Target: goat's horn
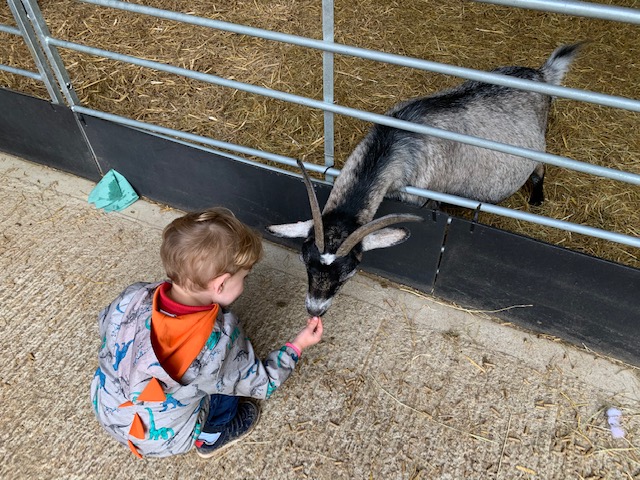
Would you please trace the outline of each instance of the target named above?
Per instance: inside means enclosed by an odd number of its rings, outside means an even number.
[[[315,234],[315,242],[318,249],[321,254],[324,253],[324,235],[322,218],[317,198],[313,186],[302,161],[300,160],[296,160],[302,172],[304,181],[307,191],[311,208]]]
[[[392,224],[404,222],[412,222],[423,221],[423,218],[419,216],[410,214],[390,214],[374,220],[360,227],[350,234],[340,246],[336,252],[336,257],[345,256],[359,243],[368,235],[373,232],[381,229]]]

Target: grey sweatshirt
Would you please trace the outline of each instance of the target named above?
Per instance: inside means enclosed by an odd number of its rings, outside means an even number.
[[[150,335],[153,294],[160,283],[137,283],[128,287],[107,307],[99,314],[99,329],[102,342],[98,357],[99,364],[91,385],[91,397],[97,419],[115,439],[143,456],[163,457],[186,452],[193,446],[207,417],[211,393],[266,399],[291,375],[298,360],[296,352],[288,345],[272,352],[262,361],[256,357],[252,345],[242,330],[234,314],[220,310],[209,339],[180,381],[175,381],[162,368],[152,347]],[[138,397],[155,377],[159,383],[166,398],[162,401],[138,401]],[[142,425],[144,439],[130,434],[134,420]]]

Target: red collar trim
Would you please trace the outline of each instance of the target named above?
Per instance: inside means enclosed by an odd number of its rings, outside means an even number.
[[[215,306],[215,304],[200,306],[192,306],[184,305],[173,300],[167,295],[172,285],[170,282],[165,282],[159,286],[159,292],[157,308],[167,314],[177,316],[212,310]]]

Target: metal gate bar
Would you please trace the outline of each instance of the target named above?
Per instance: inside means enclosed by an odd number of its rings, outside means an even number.
[[[24,75],[43,82],[54,104],[63,104],[64,102],[56,81],[49,68],[42,50],[32,23],[33,17],[28,17],[21,3],[15,0],[7,0],[8,5],[15,20],[18,27],[17,34],[22,37],[31,54],[39,73],[38,78],[33,77],[31,73]]]
[[[474,0],[480,3],[485,3],[501,5],[563,14],[601,19],[626,23],[640,24],[640,12],[636,9],[624,7],[597,4],[585,2],[573,1],[544,0]]]

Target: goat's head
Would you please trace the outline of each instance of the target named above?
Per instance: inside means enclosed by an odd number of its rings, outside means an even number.
[[[289,238],[305,238],[301,253],[301,259],[305,264],[308,276],[308,291],[305,302],[308,313],[313,316],[321,316],[328,310],[334,297],[345,282],[356,273],[364,251],[393,246],[403,242],[409,238],[410,232],[403,227],[386,228],[390,225],[402,222],[423,221],[422,217],[408,214],[397,214],[384,216],[360,226],[355,218],[337,209],[321,214],[313,186],[301,161],[298,161],[308,193],[313,219],[303,222],[268,226],[267,230],[274,235]]]

